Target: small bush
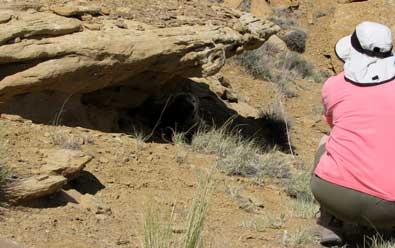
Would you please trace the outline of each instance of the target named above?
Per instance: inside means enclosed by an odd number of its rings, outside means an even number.
[[[271,81],[273,79],[272,68],[271,64],[273,63],[274,54],[271,51],[271,47],[265,44],[258,49],[251,51],[247,51],[242,54],[236,58],[236,62],[245,68],[247,72],[251,74],[254,77],[259,79]]]
[[[242,11],[245,12],[250,12],[251,10],[251,0],[242,0],[238,8]]]
[[[291,97],[296,96],[296,93],[289,89],[289,85],[297,79],[311,78],[320,83],[322,80],[321,74],[316,73],[313,65],[306,60],[296,52],[281,52],[269,44],[264,44],[263,46],[255,50],[246,52],[236,57],[235,62],[240,65],[250,74],[254,77],[261,80],[270,81],[274,83],[282,94],[287,97]]]
[[[286,33],[285,35],[279,37],[286,43],[286,44],[289,49],[296,52],[301,53],[305,52],[307,36],[307,33],[304,31],[300,29],[295,29]]]
[[[292,28],[298,26],[297,21],[289,10],[290,9],[284,8],[277,8],[275,9],[274,10],[274,16],[269,18],[270,22],[271,21],[282,28],[283,29],[287,29]]]

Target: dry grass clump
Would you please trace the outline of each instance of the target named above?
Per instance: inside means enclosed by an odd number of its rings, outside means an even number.
[[[9,180],[10,174],[11,174],[9,169],[4,166],[5,165],[0,165],[0,192],[2,192],[6,186],[6,185]]]
[[[81,143],[84,143],[84,140],[80,139],[80,138],[68,133],[60,131],[56,131],[52,133],[51,133],[49,137],[51,143],[64,149],[73,150],[81,150]]]
[[[385,240],[381,235],[377,234],[372,237],[365,237],[363,243],[363,248],[395,248],[395,240]]]
[[[286,178],[290,176],[290,168],[292,161],[289,156],[275,150],[269,151],[265,153],[262,150],[254,141],[243,138],[238,132],[232,131],[228,131],[226,127],[217,129],[213,128],[208,130],[200,129],[195,135],[191,143],[193,150],[200,152],[215,154],[218,156],[216,163],[217,167],[228,175],[237,176],[254,177]]]
[[[301,199],[294,199],[296,200],[292,200],[292,207],[293,217],[299,218],[308,219],[314,218],[319,210],[319,208],[317,204],[316,204],[312,201],[308,201]]]
[[[311,192],[310,185],[311,172],[307,171],[301,171],[303,172],[294,173],[290,180],[286,182],[284,186],[286,193],[290,196],[294,198],[292,201],[292,208],[293,216],[297,218],[302,218],[307,219],[314,218],[317,213],[319,209],[317,205]]]
[[[306,42],[307,38],[307,34],[299,25],[297,19],[299,14],[288,8],[278,8],[274,10],[274,15],[268,19],[280,27],[285,31],[279,34],[279,38],[283,40],[286,44],[289,49],[296,52],[301,53],[305,52]]]
[[[304,79],[312,80],[318,83],[323,81],[324,74],[323,76],[321,71],[316,71],[313,65],[296,52],[289,51],[285,52],[280,52],[271,44],[266,43],[262,46],[255,50],[245,52],[235,58],[235,62],[243,67],[249,74],[258,79],[273,82],[284,96],[292,97],[295,96],[289,86],[297,80]]]
[[[251,10],[251,0],[245,0],[241,1],[241,2],[238,7],[241,11],[246,12],[250,12]]]
[[[144,248],[168,248],[172,247],[187,248],[193,248],[202,247],[203,243],[203,236],[204,224],[206,219],[209,201],[212,188],[212,183],[211,174],[209,175],[200,177],[197,189],[185,224],[186,230],[184,235],[179,239],[173,238],[173,225],[175,221],[174,208],[171,212],[164,220],[161,219],[158,210],[149,209],[145,217],[144,228]]]
[[[305,247],[309,244],[313,243],[315,240],[315,238],[312,230],[308,229],[302,229],[302,228],[290,234],[286,231],[284,233],[282,242],[285,247],[294,247],[301,248]]]
[[[307,171],[301,171],[303,172],[296,173],[292,176],[291,180],[290,180],[284,185],[287,193],[290,196],[297,199],[306,201],[310,202],[315,201],[311,192],[310,185],[311,172]]]
[[[270,177],[268,178],[286,179],[291,178],[292,174],[291,171],[290,166],[293,162],[291,157],[281,152],[274,150],[273,150],[261,156],[260,162],[261,164],[261,176]]]
[[[2,140],[0,143],[0,200],[4,198],[5,196],[5,192],[7,185],[10,181],[11,174],[12,174],[10,169],[5,165],[6,163],[7,156],[8,152],[8,148],[7,144],[8,144],[6,140],[4,140],[4,131],[3,127],[0,123],[0,136]]]
[[[264,215],[253,219],[245,220],[241,223],[241,227],[251,229],[257,232],[263,232],[267,229],[274,229],[276,230],[284,228],[284,227],[286,223],[286,217],[284,214],[276,215],[273,213],[265,213]]]
[[[297,27],[298,27],[297,16],[291,11],[287,8],[275,8],[274,10],[274,14],[273,16],[269,18],[269,20],[279,26],[283,29],[291,29]]]
[[[273,72],[273,62],[275,57],[279,52],[276,48],[266,43],[258,49],[250,51],[247,51],[240,55],[235,58],[235,62],[239,64],[244,67],[246,71],[256,78],[269,81],[273,80],[274,77]]]
[[[168,248],[172,247],[172,223],[174,220],[174,210],[167,216],[161,217],[158,211],[151,206],[149,206],[145,215],[144,226],[144,248]]]

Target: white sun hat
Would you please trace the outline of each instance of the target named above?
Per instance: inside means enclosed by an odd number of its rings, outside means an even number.
[[[337,42],[335,49],[337,55],[344,63],[344,71],[346,79],[354,83],[364,85],[373,85],[387,82],[395,79],[395,58],[392,52],[392,33],[389,27],[379,23],[371,22],[366,21],[358,25],[352,35],[344,37]]]

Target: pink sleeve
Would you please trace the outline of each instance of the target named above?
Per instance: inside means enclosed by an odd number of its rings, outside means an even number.
[[[329,78],[324,84],[321,94],[323,107],[324,107],[323,119],[331,126],[329,127],[333,127],[333,121],[332,110],[331,106],[333,106],[333,99],[332,88],[334,87],[329,87],[332,85],[331,80],[331,78]]]

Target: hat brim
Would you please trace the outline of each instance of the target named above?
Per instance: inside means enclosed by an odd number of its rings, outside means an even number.
[[[335,52],[337,56],[341,61],[345,62],[350,58],[352,50],[354,50],[351,44],[351,35],[344,37],[337,42],[335,48]]]
[[[344,66],[344,71],[346,79],[356,84],[371,85],[379,84],[393,80],[395,77],[395,57],[393,56],[387,58],[383,58],[371,57],[367,55],[361,53],[352,47],[351,40],[351,35],[341,38],[336,44],[335,48],[335,52],[338,58],[345,63]]]

